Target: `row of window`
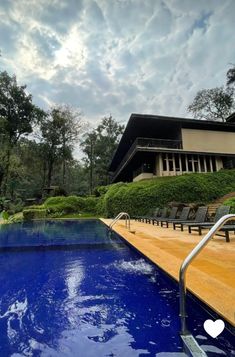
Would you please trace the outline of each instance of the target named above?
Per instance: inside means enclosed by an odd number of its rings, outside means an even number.
[[[196,155],[188,154],[181,154],[166,153],[162,154],[162,163],[163,171],[168,171],[191,172],[210,172],[217,171],[216,164],[216,158],[213,156]]]

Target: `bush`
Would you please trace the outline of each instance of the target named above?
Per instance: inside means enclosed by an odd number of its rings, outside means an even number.
[[[235,170],[224,170],[219,172],[203,174],[196,173],[192,174],[186,174],[182,176],[168,177],[160,177],[155,179],[132,183],[119,183],[109,186],[108,190],[102,199],[102,203],[98,203],[97,207],[102,209],[106,216],[111,217],[116,216],[119,212],[124,211],[128,212],[131,216],[136,215],[143,215],[147,214],[157,207],[163,207],[173,201],[188,203],[202,203],[206,204],[230,192],[235,190]]]
[[[234,213],[235,213],[235,197],[228,199],[224,202],[224,205],[227,205],[231,207],[231,211],[229,212]]]
[[[64,214],[74,213],[78,213],[82,212],[85,213],[87,212],[96,214],[96,206],[99,198],[92,196],[85,197],[71,196],[66,197],[62,196],[57,196],[59,197],[51,197],[47,199],[46,200],[43,205],[39,206],[33,206],[30,208],[46,209],[49,216],[52,217],[62,216]]]
[[[47,213],[46,209],[26,209],[24,210],[23,211],[23,216],[24,220],[29,221],[35,219],[39,219],[46,218],[47,214]]]

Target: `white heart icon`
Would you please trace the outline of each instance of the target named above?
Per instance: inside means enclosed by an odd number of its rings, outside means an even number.
[[[215,321],[209,319],[204,322],[204,328],[207,333],[212,337],[215,338],[221,334],[225,327],[224,321],[220,319],[219,319]]]

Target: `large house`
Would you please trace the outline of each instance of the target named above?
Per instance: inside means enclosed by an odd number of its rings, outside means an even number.
[[[161,176],[166,176],[179,175],[191,172],[210,172],[217,171],[223,168],[235,168],[235,114],[231,115],[226,122],[221,122],[180,118],[155,115],[132,114],[127,124],[126,128],[111,162],[110,167],[112,182],[124,181],[125,182],[136,181]]]

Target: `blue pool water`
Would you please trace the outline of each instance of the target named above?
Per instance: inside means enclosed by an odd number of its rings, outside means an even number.
[[[178,286],[173,280],[129,246],[116,234],[109,235],[105,226],[99,220],[86,221],[42,222],[0,226],[0,357],[10,356],[14,357],[25,356],[74,356],[78,357],[107,356],[142,356],[185,357],[178,332],[180,328],[178,313]],[[212,316],[195,300],[190,297],[187,302],[190,319],[189,327],[199,343],[209,356],[235,356],[235,337],[227,329],[216,339],[210,338],[203,329],[203,322]]]

